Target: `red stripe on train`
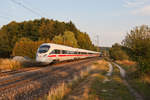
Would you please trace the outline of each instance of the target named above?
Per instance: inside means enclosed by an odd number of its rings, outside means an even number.
[[[56,57],[56,55],[48,55],[48,57]]]
[[[73,56],[97,56],[95,55],[57,55],[60,57]],[[56,55],[50,55],[47,57],[56,57]]]

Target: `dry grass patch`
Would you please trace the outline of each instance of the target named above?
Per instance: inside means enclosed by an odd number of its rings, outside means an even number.
[[[21,68],[22,68],[22,66],[20,62],[10,59],[0,59],[0,70],[15,70]]]
[[[113,80],[119,83],[122,83],[123,85],[123,81],[119,76],[115,75],[112,77]]]
[[[103,80],[106,79],[106,76],[96,73],[91,75],[92,78],[96,77]]]
[[[81,71],[79,75],[74,76],[73,80],[69,81],[71,82],[65,83],[66,82],[61,83],[57,86],[56,87],[51,89],[48,94],[49,95],[44,96],[42,99],[40,98],[39,100],[64,100],[64,97],[70,93],[82,80],[88,76],[89,72],[89,71],[92,69],[88,68],[85,70]]]
[[[150,74],[145,74],[147,75],[143,75],[141,78],[145,84],[145,82],[149,84],[150,84]]]
[[[136,62],[127,60],[119,60],[115,61],[115,62],[121,65],[132,66],[136,65]]]
[[[92,70],[99,71],[104,71],[105,72],[109,70],[109,66],[107,61],[103,60],[98,60],[100,61],[95,62],[93,66],[92,64]]]
[[[73,99],[69,99],[67,98],[71,95],[69,94],[72,93],[77,90],[81,92],[83,90],[82,98],[78,97],[80,98],[79,100],[94,100],[99,100],[97,96],[92,94],[93,95],[89,94],[89,89],[87,85],[89,81],[92,81],[94,77],[99,77],[97,78],[105,79],[105,76],[101,75],[100,75],[96,72],[100,71],[98,72],[102,71],[103,73],[103,71],[107,72],[109,70],[108,63],[104,60],[100,60],[96,62],[91,66],[86,69],[87,70],[82,70],[78,76],[74,76],[73,80],[69,81],[71,82],[65,83],[64,82],[60,84],[56,87],[50,90],[49,94],[40,100],[71,100]],[[78,100],[76,97],[72,97],[75,98],[72,100]],[[84,81],[89,80],[86,82]],[[90,79],[88,78],[89,76],[90,78]],[[85,87],[85,89],[82,88]],[[92,72],[94,73],[91,73]]]
[[[33,61],[35,60],[27,61],[21,61],[23,62],[11,59],[0,59],[0,71],[7,71],[16,70],[22,68],[29,67],[33,67],[37,66],[35,67],[39,66],[42,67],[40,66],[45,66],[47,65],[39,62]]]
[[[70,87],[69,89],[66,83],[65,85],[64,81],[63,83],[59,85],[55,88],[51,89],[51,90],[48,95],[45,99],[46,100],[62,100],[66,94],[70,91]]]

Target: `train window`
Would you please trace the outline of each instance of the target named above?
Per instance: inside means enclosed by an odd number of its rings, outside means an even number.
[[[83,52],[81,52],[81,54],[86,54]]]
[[[68,52],[66,50],[62,50],[62,54],[67,54]]]
[[[69,54],[74,54],[74,51],[70,51]]]
[[[54,50],[49,54],[60,54],[60,50],[54,49],[56,50]]]
[[[60,50],[55,50],[55,54],[60,54]]]
[[[38,51],[40,53],[45,53],[49,50],[50,46],[48,45],[44,45],[40,46],[40,47]]]
[[[67,54],[71,54],[71,51],[67,51]]]
[[[74,52],[74,54],[78,54],[78,52]]]
[[[71,51],[67,51],[67,54],[71,54]]]
[[[55,54],[55,50],[54,50],[49,54]]]

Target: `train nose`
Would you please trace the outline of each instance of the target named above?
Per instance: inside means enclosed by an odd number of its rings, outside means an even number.
[[[41,55],[37,55],[36,57],[36,61],[39,62],[43,62],[44,61],[44,57]]]
[[[42,54],[44,55],[36,55],[36,60],[37,62],[46,63],[51,63],[52,61],[52,59],[48,58],[48,55],[46,54]]]

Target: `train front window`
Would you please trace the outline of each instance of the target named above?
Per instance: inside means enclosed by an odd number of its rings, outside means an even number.
[[[42,45],[42,47],[41,45],[38,52],[41,53],[45,53],[49,50],[50,46],[46,45]]]

